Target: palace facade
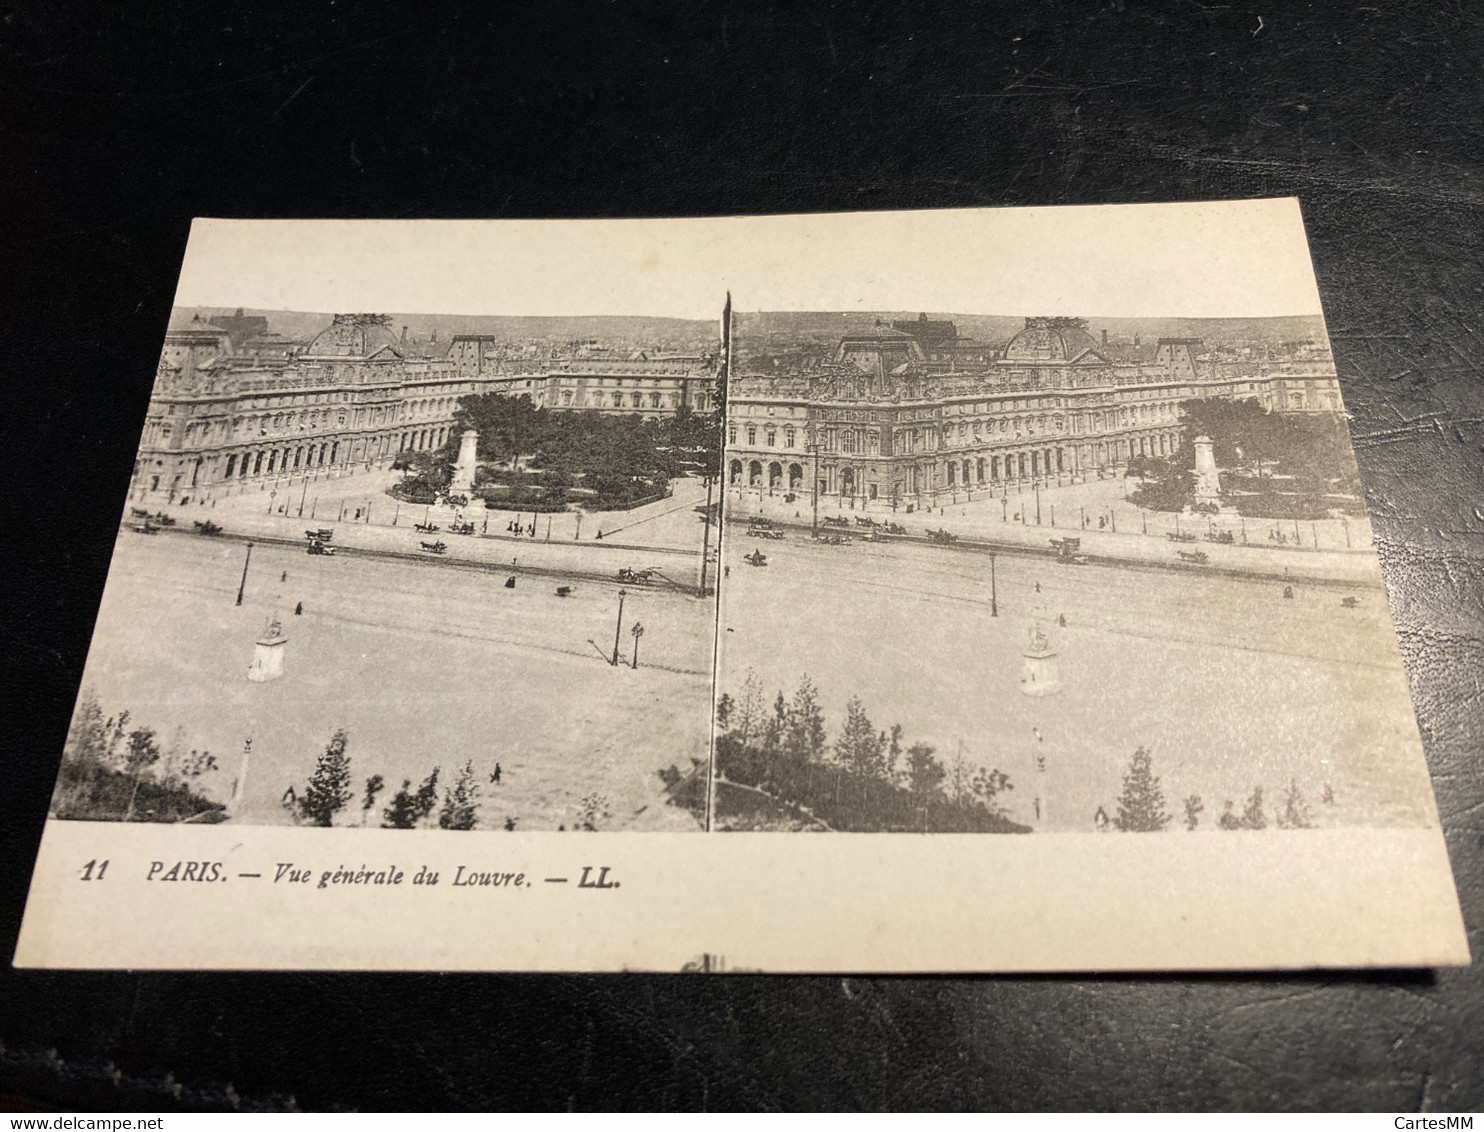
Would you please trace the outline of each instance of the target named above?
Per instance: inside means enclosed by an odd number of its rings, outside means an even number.
[[[392,333],[387,315],[338,313],[329,326],[307,343],[288,343],[266,335],[234,339],[232,331],[197,317],[172,324],[166,336],[130,489],[140,495],[167,494],[171,499],[228,485],[316,470],[332,472],[377,465],[403,450],[436,448],[445,441],[460,397],[484,390],[447,358],[416,357]]]
[[[1181,438],[1180,401],[1202,397],[1251,398],[1276,411],[1342,413],[1338,383],[1327,349],[1310,345],[1279,359],[1209,353],[1198,338],[1162,338],[1152,345],[1119,346],[1094,338],[1083,318],[1031,317],[1001,350],[958,337],[951,324],[923,318],[919,323],[901,322],[842,338],[829,360],[810,372],[779,376],[737,375],[728,389],[727,483],[763,490],[807,490],[816,469],[820,493],[930,507],[964,493],[1026,481],[1107,474],[1136,455],[1167,456],[1177,451]]]
[[[529,397],[536,406],[559,411],[590,410],[612,415],[674,416],[684,405],[697,414],[715,410],[718,355],[635,352],[622,358],[603,350],[584,351],[577,356],[534,361],[526,358],[505,358],[502,342],[489,335],[461,335],[454,338],[449,352],[462,372],[483,382],[487,391]]]

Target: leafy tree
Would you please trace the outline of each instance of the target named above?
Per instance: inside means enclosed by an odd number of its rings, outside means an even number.
[[[885,778],[892,783],[898,781],[898,766],[902,753],[901,741],[904,730],[900,724],[894,724],[884,739],[885,755]]]
[[[1197,828],[1200,814],[1204,811],[1204,803],[1199,794],[1191,794],[1184,799],[1184,810],[1186,827],[1188,831],[1193,831]]]
[[[1251,830],[1261,830],[1267,827],[1267,820],[1263,810],[1263,791],[1261,786],[1256,786],[1248,799],[1241,818],[1241,828]]]
[[[788,709],[781,689],[777,694],[773,707],[773,712],[765,724],[762,744],[765,751],[771,755],[778,753],[781,749],[788,726]]]
[[[1117,813],[1112,824],[1119,830],[1126,832],[1157,832],[1163,830],[1172,819],[1165,809],[1165,801],[1158,777],[1152,773],[1152,756],[1146,748],[1138,747],[1131,759],[1128,770],[1123,777],[1123,790],[1117,802]]]
[[[1234,803],[1230,800],[1225,800],[1222,814],[1218,817],[1218,828],[1227,831],[1238,830],[1243,828],[1241,820],[1234,810]]]
[[[823,713],[818,701],[818,692],[807,674],[802,677],[790,703],[785,724],[784,751],[791,758],[803,761],[818,761],[822,756],[826,743],[826,731]]]
[[[1285,796],[1284,808],[1277,816],[1276,823],[1280,829],[1303,829],[1314,828],[1308,804],[1296,785],[1296,780],[1291,780]]]
[[[439,818],[439,825],[441,829],[467,831],[475,828],[477,813],[477,801],[478,787],[471,761],[458,771],[452,788],[446,791],[443,805]]]
[[[299,816],[309,824],[322,827],[331,827],[335,816],[352,798],[350,762],[347,752],[348,736],[344,729],[337,729],[323,753],[319,757],[314,772],[298,802]]]
[[[908,789],[920,799],[938,794],[946,776],[946,770],[935,756],[935,747],[922,743],[917,743],[907,749],[907,765]]]
[[[161,754],[154,729],[141,726],[128,734],[127,752],[124,758],[124,770],[134,780],[124,818],[125,822],[133,820],[136,801],[144,772],[160,760]]]

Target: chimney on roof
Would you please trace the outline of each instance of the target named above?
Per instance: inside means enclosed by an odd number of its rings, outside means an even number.
[[[437,331],[436,325],[432,328],[430,342],[433,343],[437,343],[438,339],[438,331]]]
[[[1133,345],[1137,348],[1140,344],[1140,337],[1136,332],[1133,339]]]
[[[1108,331],[1105,327],[1101,333],[1102,346],[1106,348],[1108,344]]]
[[[400,340],[404,344],[407,340],[408,328],[406,324],[401,327]]]

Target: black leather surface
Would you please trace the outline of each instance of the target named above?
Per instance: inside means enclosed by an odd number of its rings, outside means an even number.
[[[6,559],[0,778],[0,956],[9,957],[191,216],[492,216],[669,214],[1158,200],[1288,194],[1301,197],[1472,945],[1484,944],[1484,570],[1484,269],[1484,17],[1476,4],[1069,3],[832,5],[638,4],[598,8],[350,5],[92,6],[55,1],[8,7],[0,21],[3,255]],[[1304,976],[995,979],[661,978],[31,973],[0,970],[0,1093],[67,1107],[548,1107],[1463,1108],[1484,1105],[1484,977],[1478,969]]]

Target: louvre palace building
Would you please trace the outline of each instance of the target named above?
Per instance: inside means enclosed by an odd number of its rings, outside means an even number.
[[[716,360],[695,356],[570,359],[512,369],[496,361],[498,344],[488,335],[458,335],[446,344],[412,343],[394,331],[389,315],[335,314],[330,325],[305,342],[269,334],[267,320],[238,312],[235,316],[178,318],[167,331],[131,486],[135,497],[201,495],[309,472],[337,475],[382,465],[402,451],[436,449],[446,442],[460,398],[489,392],[528,397],[538,406],[654,416],[671,415],[684,403],[699,411],[714,407]]]
[[[807,490],[816,464],[820,494],[929,507],[1015,484],[1105,476],[1136,455],[1170,456],[1181,443],[1180,402],[1195,397],[1251,398],[1278,412],[1342,412],[1334,366],[1326,346],[1305,342],[1274,359],[1269,351],[1217,355],[1196,338],[1160,338],[1153,344],[1113,345],[1094,337],[1083,318],[1033,317],[1000,349],[959,337],[953,324],[924,317],[842,337],[829,359],[803,373],[753,376],[742,367],[728,389],[727,483],[763,491]]]

